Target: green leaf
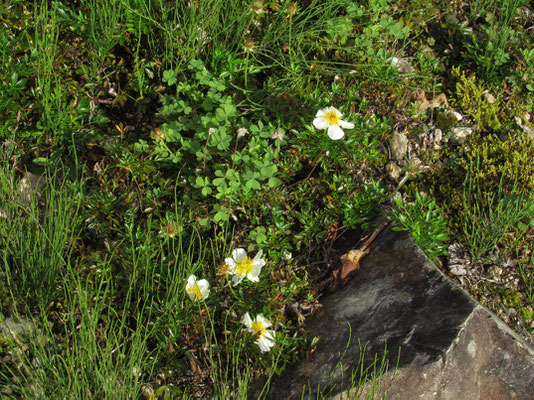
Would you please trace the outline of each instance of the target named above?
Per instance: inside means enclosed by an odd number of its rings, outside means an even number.
[[[268,182],[269,187],[272,188],[279,186],[281,184],[281,180],[277,178],[273,177],[271,177]]]
[[[215,114],[216,114],[216,118],[217,120],[222,122],[222,121],[226,120],[226,115],[225,111],[221,108],[217,108]]]
[[[214,179],[213,179],[212,183],[216,186],[220,186],[224,184],[225,183],[225,179],[223,178],[216,178]]]
[[[220,211],[216,213],[213,219],[215,222],[219,222],[221,221],[225,222],[229,220],[229,216],[226,212]]]
[[[236,173],[234,169],[228,169],[225,174],[226,178],[230,180],[236,176]]]
[[[49,162],[49,160],[47,158],[43,157],[39,157],[37,158],[36,158],[32,161],[36,164],[46,166]]]
[[[165,82],[170,86],[174,85],[177,81],[176,77],[177,75],[175,71],[171,70],[167,70],[163,72],[163,76],[162,78],[163,82]]]
[[[261,187],[260,183],[256,180],[255,179],[251,179],[246,182],[246,187],[256,190],[260,188]]]

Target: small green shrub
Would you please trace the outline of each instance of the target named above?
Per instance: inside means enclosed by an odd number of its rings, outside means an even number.
[[[443,255],[447,255],[447,242],[449,239],[449,233],[442,208],[438,207],[435,200],[426,194],[416,193],[414,203],[403,202],[400,198],[394,198],[397,208],[392,208],[392,215],[387,217],[397,225],[392,230],[403,230],[410,233],[419,247],[435,262],[439,263],[437,256]]]

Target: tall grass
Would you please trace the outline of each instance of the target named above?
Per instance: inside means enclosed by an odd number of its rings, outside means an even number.
[[[78,216],[81,200],[81,190],[79,184],[68,183],[65,178],[49,171],[38,178],[37,186],[32,186],[30,179],[26,178],[17,184],[14,171],[0,165],[0,208],[4,216],[0,219],[0,260],[2,272],[16,294],[32,304],[45,305],[59,287],[61,278],[67,273],[70,258],[80,226]],[[40,193],[36,191],[38,186],[42,186]]]
[[[50,181],[42,190],[41,197],[32,191],[30,205],[18,205],[14,174],[4,167],[0,175],[2,200],[0,206],[3,213],[0,222],[3,249],[1,271],[5,275],[15,305],[11,319],[29,321],[29,332],[7,340],[11,360],[0,368],[0,382],[11,394],[23,398],[103,398],[132,399],[153,392],[151,384],[161,359],[169,356],[167,347],[173,337],[180,337],[182,325],[201,322],[200,330],[205,342],[204,368],[212,378],[214,395],[220,398],[245,398],[252,373],[252,365],[243,348],[243,332],[228,325],[225,336],[220,338],[215,325],[215,309],[209,308],[204,319],[205,306],[190,302],[185,295],[185,283],[187,276],[193,273],[205,276],[211,276],[210,266],[229,249],[228,230],[221,230],[209,245],[200,235],[180,229],[173,241],[155,236],[156,229],[149,218],[147,225],[137,226],[132,218],[126,221],[124,239],[117,247],[125,245],[126,269],[118,281],[114,271],[117,253],[112,252],[89,267],[72,255],[73,238],[80,224],[78,213],[81,190],[76,184],[69,186],[52,174],[46,177]],[[177,395],[176,386],[161,385],[156,393]],[[278,360],[274,358],[268,376],[274,374]],[[190,394],[185,389],[180,396],[188,398]],[[174,217],[181,222],[182,215],[178,212]],[[39,207],[39,198],[45,203]]]
[[[109,53],[124,37],[126,29],[124,25],[124,9],[123,0],[86,0],[82,2],[87,7],[88,15],[88,23],[87,27],[89,32],[89,37],[99,62],[98,68],[102,68],[104,62]]]
[[[476,0],[471,5],[471,17],[484,17],[489,25],[484,28],[484,36],[474,41],[475,50],[473,56],[476,62],[481,66],[487,77],[494,78],[499,68],[511,60],[508,52],[510,49],[510,45],[514,38],[515,33],[511,26],[517,10],[524,2],[520,0]]]
[[[48,139],[53,143],[58,143],[56,137],[62,136],[68,123],[67,118],[67,94],[60,79],[56,74],[54,64],[58,54],[59,25],[57,15],[57,3],[39,2],[35,4],[34,15],[33,44],[32,55],[37,74],[34,94],[42,108],[42,114],[39,127],[48,133]]]
[[[474,172],[480,170],[480,166],[475,164],[480,164],[478,159],[471,164],[464,182],[463,206],[464,212],[463,231],[465,240],[469,247],[473,259],[478,260],[492,251],[510,229],[517,227],[520,221],[534,216],[534,194],[526,191],[515,182],[509,187],[505,187],[504,176],[500,180],[496,192],[492,193],[483,190],[480,178]]]

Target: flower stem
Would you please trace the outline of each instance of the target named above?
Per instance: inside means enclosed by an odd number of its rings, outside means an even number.
[[[289,17],[289,32],[288,49],[289,59],[291,67],[293,67],[292,58],[292,18],[292,14],[290,14]]]
[[[248,89],[248,64],[250,51],[247,51],[246,53],[245,66],[245,70],[244,83],[245,89]]]

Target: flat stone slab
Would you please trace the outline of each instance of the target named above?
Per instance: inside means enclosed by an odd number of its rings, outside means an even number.
[[[359,370],[360,356],[364,361],[364,367],[371,365],[376,356],[381,357],[385,354],[389,362],[389,370],[382,379],[387,385],[387,399],[451,399],[458,400],[481,399],[534,399],[534,350],[509,328],[444,275],[424,254],[407,234],[386,229],[375,241],[354,277],[345,287],[324,297],[322,310],[306,322],[311,337],[320,337],[317,347],[310,358],[291,368],[273,380],[267,399],[300,399],[317,398],[318,389],[329,388],[329,397],[341,398],[344,391],[350,388],[353,372]],[[256,398],[252,389],[250,398]]]

